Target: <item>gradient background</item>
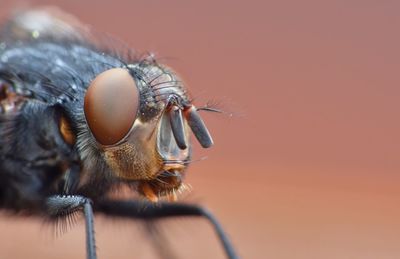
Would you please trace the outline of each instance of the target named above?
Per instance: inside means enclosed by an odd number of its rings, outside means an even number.
[[[220,219],[243,258],[309,259],[314,258],[384,259],[400,258],[400,136],[400,111],[399,107],[400,85],[400,1],[362,1],[358,0],[326,1],[161,1],[31,1],[30,5],[49,3],[63,8],[100,31],[109,32],[140,51],[153,51],[181,74],[200,105],[208,100],[220,100],[224,109],[234,113],[233,117],[210,114],[204,115],[216,142],[214,149],[203,151],[196,145],[195,159],[207,155],[207,160],[194,163],[189,171],[187,180],[195,189],[185,200],[198,202],[209,207]],[[35,220],[0,217],[0,258],[85,258],[83,222],[61,237],[53,240],[50,228]],[[99,258],[157,258],[139,223],[97,217],[96,221]],[[224,258],[211,229],[202,219],[167,220],[162,226],[179,258]],[[0,0],[0,14],[3,18],[15,4],[7,0]]]

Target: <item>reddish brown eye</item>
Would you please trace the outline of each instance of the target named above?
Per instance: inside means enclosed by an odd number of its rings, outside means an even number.
[[[86,93],[84,103],[84,111],[89,128],[98,142],[104,145],[111,145],[116,143],[126,136],[135,121],[139,105],[139,96],[138,89],[134,80],[127,70],[120,68],[115,68],[106,71],[98,75],[91,83]]]

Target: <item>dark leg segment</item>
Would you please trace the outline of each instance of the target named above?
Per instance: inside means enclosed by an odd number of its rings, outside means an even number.
[[[206,209],[196,205],[185,204],[181,203],[159,203],[155,204],[151,203],[146,203],[134,201],[108,200],[96,204],[94,210],[100,212],[104,213],[107,215],[126,217],[146,220],[161,218],[185,216],[193,216],[206,217],[213,226],[215,231],[218,236],[225,251],[227,258],[232,259],[236,259],[240,258],[236,254],[234,249],[230,241],[219,223],[213,215]]]
[[[91,203],[90,199],[80,196],[69,195],[61,196],[58,195],[49,197],[46,202],[46,207],[47,211],[51,217],[63,217],[76,212],[83,209],[84,214],[86,223],[86,235],[87,259],[95,259],[97,258],[96,254],[95,239],[94,233],[93,212]]]

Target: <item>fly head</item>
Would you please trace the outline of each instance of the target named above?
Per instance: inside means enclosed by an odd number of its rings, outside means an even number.
[[[159,197],[166,196],[174,201],[177,192],[184,188],[182,181],[185,171],[191,159],[190,129],[204,148],[210,147],[213,143],[210,135],[196,109],[190,101],[186,90],[181,81],[174,72],[167,68],[153,62],[142,62],[119,68],[112,68],[101,73],[92,80],[85,94],[84,101],[84,112],[88,130],[98,154],[111,171],[112,176],[122,180],[136,182],[140,193],[150,200],[157,201]]]

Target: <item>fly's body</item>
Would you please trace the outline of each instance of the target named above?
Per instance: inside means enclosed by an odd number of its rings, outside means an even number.
[[[205,216],[215,227],[229,258],[236,257],[230,244],[216,220],[204,209],[194,205],[161,202],[153,207],[153,203],[164,197],[171,201],[177,200],[176,193],[184,189],[183,178],[191,157],[189,131],[193,132],[196,138],[205,149],[214,144],[210,135],[191,100],[180,78],[169,68],[156,62],[152,57],[136,58],[90,43],[88,33],[69,16],[56,11],[56,16],[42,10],[35,10],[22,13],[9,21],[3,28],[0,37],[0,208],[57,218],[83,209],[87,224],[88,258],[95,258],[92,210],[112,215],[146,219],[174,216]],[[137,201],[119,201],[110,199],[108,194],[121,185],[126,185],[150,201],[146,206]]]
[[[149,184],[167,169],[178,170],[185,165],[189,158],[189,150],[177,150],[175,163],[170,165],[174,148],[161,143],[156,147],[156,137],[160,141],[172,141],[171,136],[163,136],[166,130],[162,124],[167,124],[162,117],[171,96],[176,96],[188,103],[180,82],[173,73],[155,63],[149,63],[143,60],[128,65],[111,56],[73,42],[69,43],[53,41],[29,41],[10,46],[3,46],[0,62],[0,74],[3,97],[2,102],[1,153],[14,168],[7,168],[7,164],[2,163],[0,172],[14,171],[10,177],[23,177],[17,182],[25,183],[31,187],[31,181],[37,181],[37,187],[28,192],[29,188],[21,186],[15,187],[11,185],[4,186],[0,200],[7,203],[7,199],[13,200],[17,197],[28,200],[34,198],[45,199],[49,194],[66,193],[77,193],[93,198],[107,192],[107,185],[111,186],[113,181],[124,180],[145,180],[142,185]],[[84,99],[87,88],[98,75],[113,68],[123,69],[135,78],[139,86],[140,98],[137,122],[133,124],[131,135],[142,134],[132,143],[125,139],[122,143],[107,145],[98,144],[86,121],[84,109]],[[165,193],[153,193],[147,189],[147,195],[153,199]],[[53,179],[51,184],[39,179]],[[166,150],[161,149],[156,153],[155,148],[166,148]],[[101,188],[91,188],[102,184]],[[116,98],[123,98],[116,93]],[[146,188],[141,192],[146,195]],[[126,118],[116,118],[123,121]],[[152,154],[142,154],[148,151]],[[37,169],[41,173],[34,173]],[[118,99],[113,101],[122,102]]]

